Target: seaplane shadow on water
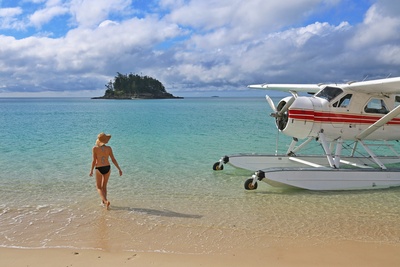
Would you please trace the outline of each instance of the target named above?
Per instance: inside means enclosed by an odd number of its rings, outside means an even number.
[[[285,154],[244,154],[226,155],[213,165],[213,170],[220,171],[224,169],[224,165],[228,164],[237,168],[255,172],[244,184],[245,189],[250,190],[257,189],[257,181],[263,181],[272,186],[281,187],[293,187],[311,190],[353,190],[380,189],[400,186],[400,156],[397,152],[398,144],[400,137],[400,77],[338,84],[265,84],[249,85],[248,88],[280,91],[291,93],[276,105],[267,94],[266,99],[273,111],[270,115],[275,121],[278,131],[293,138]],[[308,145],[316,141],[320,148],[320,153],[312,154],[301,154]],[[303,92],[312,95],[300,96]],[[342,149],[351,146],[351,150]]]

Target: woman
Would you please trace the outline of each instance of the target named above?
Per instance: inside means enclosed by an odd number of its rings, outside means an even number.
[[[110,205],[110,201],[107,200],[107,185],[111,172],[109,158],[110,157],[113,163],[119,171],[120,176],[122,175],[122,171],[119,166],[113,154],[111,146],[106,146],[111,137],[112,136],[108,134],[100,133],[97,138],[96,143],[92,150],[93,158],[91,167],[90,176],[93,176],[93,171],[96,167],[96,186],[99,194],[102,200],[102,204],[108,209]]]

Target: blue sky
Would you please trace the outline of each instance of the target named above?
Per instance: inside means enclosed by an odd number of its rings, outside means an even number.
[[[105,85],[118,73],[135,73],[151,76],[161,81],[166,87],[167,91],[179,96],[202,96],[219,95],[223,96],[264,94],[246,88],[247,84],[262,83],[314,83],[369,79],[400,75],[400,2],[389,0],[268,0],[163,0],[157,1],[147,0],[0,0],[0,97],[17,96],[96,96],[104,95]]]

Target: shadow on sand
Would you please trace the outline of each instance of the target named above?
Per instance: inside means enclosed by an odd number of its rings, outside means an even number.
[[[186,214],[168,210],[158,210],[154,209],[140,208],[124,207],[112,206],[111,209],[112,210],[126,211],[133,212],[144,213],[149,215],[166,217],[170,217],[187,218],[199,219],[203,217],[202,215]]]

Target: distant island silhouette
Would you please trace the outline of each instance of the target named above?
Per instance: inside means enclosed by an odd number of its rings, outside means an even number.
[[[158,80],[148,76],[142,76],[135,74],[122,74],[117,71],[117,76],[106,85],[106,90],[104,96],[98,97],[94,97],[91,99],[181,99],[184,97],[177,97],[167,92],[163,84]]]

